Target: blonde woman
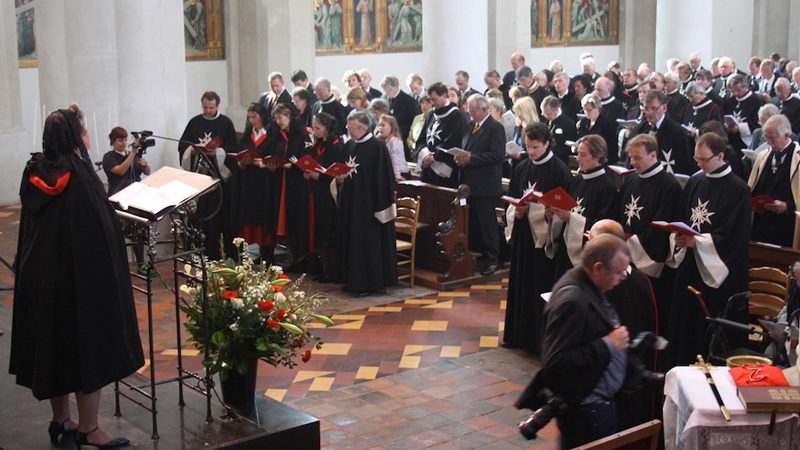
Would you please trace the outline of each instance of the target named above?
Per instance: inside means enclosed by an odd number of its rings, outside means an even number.
[[[537,111],[536,106],[532,98],[528,96],[523,96],[515,101],[512,110],[515,115],[516,126],[514,130],[512,141],[516,143],[523,151],[511,155],[511,169],[510,173],[512,173],[521,159],[527,158],[527,153],[523,150],[525,149],[524,134],[524,129],[529,125],[540,122],[539,115]]]

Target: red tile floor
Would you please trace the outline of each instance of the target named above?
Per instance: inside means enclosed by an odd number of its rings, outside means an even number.
[[[314,330],[325,344],[311,358],[294,369],[275,368],[260,362],[257,384],[257,391],[321,418],[322,447],[348,449],[373,448],[401,449],[414,448],[461,449],[556,448],[558,432],[553,423],[543,429],[538,440],[527,442],[518,433],[515,426],[526,413],[512,407],[516,397],[538,367],[538,361],[520,352],[497,348],[503,325],[506,289],[506,280],[497,280],[453,291],[432,293],[423,289],[395,288],[386,296],[359,303],[338,290],[338,286],[309,284],[309,290],[327,290],[332,300],[326,310],[333,315],[336,326]],[[157,266],[164,282],[156,279],[153,309],[156,380],[174,376],[177,364],[174,296],[164,287],[172,285],[169,263]],[[15,254],[19,206],[0,207],[0,255],[10,262]],[[136,301],[145,353],[148,349],[145,296],[137,294]],[[190,370],[199,370],[201,358],[190,344],[183,343],[184,365]],[[0,286],[13,284],[12,274],[0,266]],[[10,311],[12,294],[1,292],[3,311]],[[149,365],[139,371],[149,376]]]

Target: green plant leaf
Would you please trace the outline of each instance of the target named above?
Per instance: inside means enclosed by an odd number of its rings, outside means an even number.
[[[221,346],[225,344],[226,338],[225,333],[222,331],[217,331],[212,334],[211,339],[212,343],[217,346]]]
[[[297,334],[303,334],[303,330],[295,325],[290,323],[280,322],[279,321],[280,326],[284,329],[292,333]]]
[[[318,321],[328,326],[332,326],[335,325],[334,321],[328,317],[324,315],[320,314],[313,313],[309,314],[316,319]]]
[[[271,285],[276,286],[280,286],[285,285],[291,282],[291,280],[283,278],[279,278],[270,282]]]

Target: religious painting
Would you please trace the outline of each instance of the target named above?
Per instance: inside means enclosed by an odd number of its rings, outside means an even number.
[[[422,0],[314,0],[314,19],[316,50],[317,55],[422,51]]]
[[[16,25],[19,67],[37,67],[38,63],[36,49],[36,40],[34,30],[34,0],[15,0]]]
[[[183,24],[186,60],[220,60],[225,58],[224,49],[223,0],[183,0],[183,13],[184,17]]]
[[[618,43],[618,25],[619,11],[618,0],[531,0],[531,47],[558,46],[608,45]]]
[[[601,44],[618,44],[618,0],[573,0],[569,12],[569,24],[568,45]]]

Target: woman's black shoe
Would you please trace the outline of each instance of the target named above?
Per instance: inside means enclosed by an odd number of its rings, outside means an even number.
[[[70,419],[68,418],[61,422],[55,421],[51,421],[48,428],[48,432],[52,444],[56,444],[58,441],[60,435],[65,434],[63,435],[71,434],[75,433],[75,429],[66,430],[65,425]]]
[[[85,445],[100,449],[105,449],[118,447],[128,445],[129,441],[127,438],[121,437],[111,439],[110,441],[104,444],[96,444],[88,442],[88,436],[98,430],[99,426],[94,428],[94,429],[87,433],[77,432],[75,436],[75,442],[78,450],[79,450]]]

